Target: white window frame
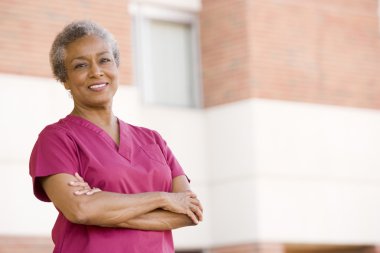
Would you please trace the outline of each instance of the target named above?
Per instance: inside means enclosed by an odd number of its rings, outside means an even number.
[[[197,15],[190,12],[186,12],[182,11],[145,3],[136,3],[132,2],[129,6],[129,11],[134,21],[132,25],[134,40],[133,46],[134,54],[134,74],[135,82],[140,89],[141,89],[144,102],[153,103],[154,101],[153,87],[154,83],[152,79],[153,75],[150,42],[150,21],[154,20],[172,22],[181,24],[185,24],[190,26],[191,45],[193,73],[192,72],[194,83],[192,88],[194,101],[194,105],[189,107],[199,108],[203,106],[202,101],[202,95],[200,70],[201,68],[199,52],[199,24]]]

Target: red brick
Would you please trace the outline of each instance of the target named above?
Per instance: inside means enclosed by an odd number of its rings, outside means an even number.
[[[249,47],[246,16],[245,17],[246,1],[241,0],[227,1],[219,1],[207,0],[202,2],[202,10],[200,15],[201,31],[201,46],[202,62],[204,103],[206,107],[248,98],[252,95],[250,93],[249,76],[249,55],[247,54]]]
[[[245,1],[233,0],[220,1],[204,0],[201,21],[203,78],[205,105],[211,106],[236,101],[247,98],[262,98],[369,108],[380,109],[380,76],[378,72],[380,65],[380,47],[377,10],[377,1],[371,0],[362,1],[350,0],[266,0]]]
[[[52,41],[57,33],[68,23],[74,20],[83,19],[92,19],[108,29],[118,40],[121,52],[121,58],[120,79],[121,83],[131,83],[132,79],[130,31],[130,17],[128,13],[128,1],[117,0],[115,1],[89,1],[91,2],[70,0],[65,2],[56,0],[50,1],[45,0],[27,1],[18,0],[14,1],[0,1],[0,14],[2,18],[0,29],[2,35],[0,39],[0,53],[2,57],[0,64],[0,71],[6,73],[37,76],[48,77],[52,77],[50,68],[48,55]]]

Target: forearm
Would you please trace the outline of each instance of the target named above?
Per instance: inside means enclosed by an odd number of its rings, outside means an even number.
[[[58,175],[51,177],[44,185],[49,197],[68,220],[72,222],[87,225],[94,225],[108,227],[120,227],[147,230],[166,230],[198,224],[202,217],[202,208],[200,203],[195,194],[189,191],[183,192],[176,192],[181,190],[181,187],[173,187],[173,193],[163,192],[151,192],[136,194],[122,194],[96,190],[94,195],[88,185],[79,175],[75,175],[79,181],[69,181],[70,188],[64,185],[67,179],[71,175]],[[60,194],[62,191],[60,186],[67,190],[66,195]],[[178,177],[173,182],[174,186],[178,184]],[[54,181],[58,181],[58,186]],[[186,190],[185,186],[182,190]]]
[[[123,223],[140,216],[149,213],[158,208],[162,207],[164,202],[163,193],[155,192],[136,194],[122,194],[102,191],[90,196],[76,196],[78,204],[76,208],[71,214],[74,215],[72,222],[88,225],[94,225],[110,227],[116,227]],[[66,211],[67,215],[71,213]],[[68,217],[70,221],[70,217]]]
[[[182,227],[196,225],[188,216],[184,214],[180,214],[167,211],[160,209],[158,209],[153,211],[133,218],[129,220],[118,225],[118,227],[142,230],[157,230],[161,231],[166,230],[170,230]]]

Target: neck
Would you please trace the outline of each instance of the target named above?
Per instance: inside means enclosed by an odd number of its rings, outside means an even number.
[[[86,108],[82,108],[76,105],[71,113],[73,115],[75,115],[81,117],[87,120],[92,122],[97,125],[102,126],[111,126],[117,123],[117,119],[115,115],[113,114],[112,109],[93,110],[93,109],[90,110]]]

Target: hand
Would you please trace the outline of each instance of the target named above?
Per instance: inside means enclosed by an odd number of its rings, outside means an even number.
[[[163,209],[171,212],[185,214],[190,217],[192,221],[196,224],[203,220],[203,208],[200,202],[197,198],[196,194],[190,191],[184,191],[186,192],[167,193],[166,198],[167,196],[167,202]]]
[[[69,182],[69,185],[72,186],[78,187],[82,187],[82,189],[80,190],[75,191],[74,194],[79,196],[80,195],[91,195],[97,192],[102,191],[98,188],[91,188],[87,182],[85,182],[83,178],[77,173],[75,173],[75,178],[76,176],[77,181],[73,181]]]

